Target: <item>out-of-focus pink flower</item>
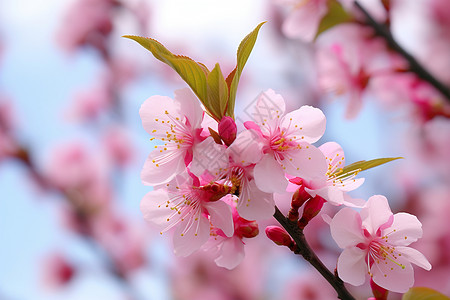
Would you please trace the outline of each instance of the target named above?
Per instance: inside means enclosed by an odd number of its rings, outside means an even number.
[[[14,126],[14,122],[12,118],[13,114],[12,109],[12,103],[9,101],[5,101],[0,94],[0,162],[4,158],[15,154],[18,150],[18,146],[14,139],[12,135],[12,131]]]
[[[95,47],[104,53],[106,49],[106,42],[108,35],[112,32],[113,26],[113,21],[114,7],[115,9],[120,2],[113,0],[76,0],[69,9],[64,21],[57,34],[57,39],[63,48],[70,52],[77,50],[77,48],[88,45]]]
[[[343,24],[330,29],[320,36],[317,42],[318,49],[316,54],[317,60],[319,85],[326,92],[331,92],[337,95],[348,95],[348,102],[346,114],[346,118],[354,118],[359,112],[362,106],[362,99],[367,92],[373,92],[371,85],[371,79],[376,76],[387,75],[400,68],[405,68],[405,62],[397,56],[389,53],[386,48],[385,41],[380,38],[375,38],[372,29],[354,24]]]
[[[105,80],[100,82],[90,89],[83,91],[78,91],[75,95],[71,107],[67,110],[66,115],[69,120],[84,121],[92,121],[96,120],[106,111],[111,108],[113,100],[112,90],[108,81]]]
[[[415,216],[405,213],[392,214],[385,196],[376,195],[369,198],[366,205],[359,213],[349,208],[344,208],[335,215],[330,224],[332,236],[339,246],[344,250],[338,260],[337,270],[340,278],[346,282],[356,286],[364,284],[367,272],[376,284],[386,289],[396,292],[406,292],[414,283],[414,276],[411,262],[427,270],[431,270],[431,265],[421,252],[407,246],[416,241],[422,236],[422,226]]]
[[[76,209],[82,211],[87,214],[95,213],[102,210],[105,206],[109,204],[112,197],[111,193],[112,189],[109,184],[107,174],[107,168],[103,161],[89,153],[85,146],[80,143],[70,143],[56,148],[53,153],[46,172],[46,177],[53,186],[63,191]]]
[[[104,148],[105,146],[105,151],[111,162],[118,165],[123,167],[130,162],[133,157],[133,151],[134,151],[131,139],[130,138],[124,128],[117,127],[113,127],[108,130],[103,138]]]
[[[325,159],[320,150],[310,144],[318,141],[325,131],[326,121],[325,117],[321,110],[310,106],[304,106],[285,115],[285,103],[283,98],[272,90],[268,90],[260,95],[252,108],[252,112],[255,122],[249,121],[244,123],[247,129],[254,129],[259,135],[264,145],[262,149],[263,158],[254,166],[254,174],[255,182],[260,190],[269,193],[277,192],[284,193],[288,184],[285,173],[303,178],[312,178],[326,172],[327,166]]]
[[[137,225],[130,220],[110,212],[106,212],[92,220],[93,228],[93,236],[102,246],[112,258],[115,265],[118,269],[118,271],[125,275],[143,266],[146,262],[145,255],[145,242],[144,233]]]
[[[43,274],[42,276],[44,285],[50,288],[62,288],[69,284],[70,282],[76,274],[76,269],[73,264],[68,261],[64,256],[59,253],[52,253],[44,258],[42,262],[42,266]]]
[[[200,105],[199,101],[188,88],[175,91],[175,99],[161,96],[152,96],[143,103],[139,111],[144,129],[153,137],[152,140],[156,138],[164,142],[164,145],[158,146],[151,152],[145,163],[141,174],[141,178],[144,184],[151,185],[155,185],[165,183],[174,178],[177,174],[181,173],[192,160],[192,152],[195,145],[202,141],[201,133],[202,129],[201,125],[204,113]]]
[[[145,195],[141,202],[141,210],[145,218],[148,222],[157,226],[164,232],[176,227],[173,239],[174,249],[175,254],[181,256],[188,256],[201,247],[209,239],[211,225],[221,230],[225,236],[233,236],[233,220],[230,206],[219,199],[227,194],[225,191],[222,195],[215,193],[211,194],[207,186],[200,186],[200,180],[192,175],[185,172],[178,175],[171,181],[162,188],[154,190]]]
[[[336,293],[330,285],[326,283],[325,279],[319,276],[314,272],[316,270],[311,270],[301,277],[297,277],[293,278],[288,282],[283,290],[283,294],[277,299],[304,300],[336,300]]]
[[[387,17],[387,13],[385,8],[380,0],[360,0],[358,1],[366,11],[368,11],[375,20],[380,23],[384,23]],[[344,7],[347,11],[361,19],[365,21],[365,16],[361,13],[359,9],[355,7],[353,0],[338,0]]]
[[[285,35],[290,38],[298,38],[306,42],[312,42],[317,32],[321,19],[324,17],[328,10],[327,4],[328,0],[275,0],[284,6],[288,6],[291,10],[289,14],[283,23],[282,30]]]

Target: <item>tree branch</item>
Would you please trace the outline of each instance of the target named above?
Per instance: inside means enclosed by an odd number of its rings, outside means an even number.
[[[428,82],[450,101],[450,89],[430,73],[410,54],[397,43],[394,39],[390,31],[383,25],[378,23],[365,9],[358,1],[354,1],[354,5],[363,13],[366,19],[366,24],[372,27],[377,35],[383,37],[386,41],[390,48],[402,55],[408,62],[410,71],[415,73],[421,79]]]
[[[302,230],[297,226],[297,222],[292,221],[285,217],[275,205],[275,210],[274,217],[280,224],[289,234],[293,239],[297,246],[296,254],[300,254],[307,261],[326,279],[335,290],[338,294],[338,298],[344,300],[356,300],[349,292],[344,285],[343,281],[332,273],[327,268],[320,260],[314,252],[310,247],[306,240]]]

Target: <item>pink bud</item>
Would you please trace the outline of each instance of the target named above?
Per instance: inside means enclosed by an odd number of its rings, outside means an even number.
[[[227,146],[230,146],[236,138],[237,131],[237,127],[234,121],[231,117],[228,116],[224,116],[220,122],[219,121],[218,128],[219,134],[222,139]]]
[[[370,284],[374,298],[371,299],[378,300],[387,300],[388,293],[389,291],[377,285],[371,278],[370,280]]]
[[[256,237],[259,233],[259,229],[258,225],[256,221],[249,221],[239,217],[239,221],[234,223],[239,224],[237,228],[235,228],[235,233],[238,237],[243,238],[243,237],[247,238],[251,238]]]
[[[277,226],[270,226],[266,227],[265,232],[268,238],[278,245],[290,247],[292,243],[292,240],[288,233],[282,228]]]
[[[326,200],[321,197],[317,195],[313,198],[309,200],[306,202],[303,213],[302,217],[298,223],[300,229],[304,229],[304,227],[308,224],[310,220],[316,216],[320,211],[326,201]]]

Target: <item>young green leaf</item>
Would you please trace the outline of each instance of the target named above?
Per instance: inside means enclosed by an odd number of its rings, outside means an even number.
[[[406,293],[402,296],[402,300],[450,300],[450,298],[430,288],[420,287],[415,287],[413,288],[412,288]]]
[[[211,109],[211,113],[213,113],[215,118],[220,121],[224,115],[227,106],[228,98],[228,87],[221,70],[219,64],[217,63],[212,71],[208,74],[207,79],[207,99]]]
[[[353,19],[352,15],[347,12],[337,0],[330,0],[328,3],[328,11],[326,15],[322,19],[320,23],[317,31],[316,38],[322,33],[327,30],[339,24],[347,22],[351,22]]]
[[[344,167],[337,170],[332,174],[336,176],[337,177],[342,178],[356,174],[362,171],[367,170],[394,160],[401,159],[403,158],[401,157],[396,157],[394,158],[382,158],[365,161],[366,160],[356,162]]]
[[[262,22],[250,33],[242,40],[238,48],[237,53],[237,64],[235,70],[233,70],[227,78],[227,82],[229,86],[229,95],[228,104],[226,112],[226,115],[234,117],[235,100],[237,88],[242,71],[255,44],[261,26],[266,22]]]
[[[168,65],[178,73],[181,77],[191,88],[200,100],[208,110],[207,95],[207,76],[209,72],[207,68],[202,64],[196,62],[190,58],[185,56],[174,55],[160,43],[154,39],[135,36],[126,35],[123,37],[131,39],[137,42],[152,53],[154,57]]]

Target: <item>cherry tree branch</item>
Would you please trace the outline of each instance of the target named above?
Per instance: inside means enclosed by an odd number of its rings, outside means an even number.
[[[441,82],[429,72],[410,54],[397,43],[390,32],[387,27],[377,22],[368,12],[358,1],[354,1],[354,5],[362,12],[366,19],[366,24],[373,28],[376,34],[384,38],[391,49],[395,51],[404,57],[408,62],[410,71],[415,73],[421,79],[428,82],[450,101],[450,89],[445,85]]]
[[[338,295],[338,298],[344,300],[356,300],[349,292],[346,288],[342,280],[331,272],[321,261],[310,247],[305,238],[303,231],[298,227],[297,222],[290,220],[284,216],[279,209],[275,205],[275,210],[274,217],[293,239],[297,245],[297,249],[293,252],[300,255],[314,267],[330,284],[334,288]]]

